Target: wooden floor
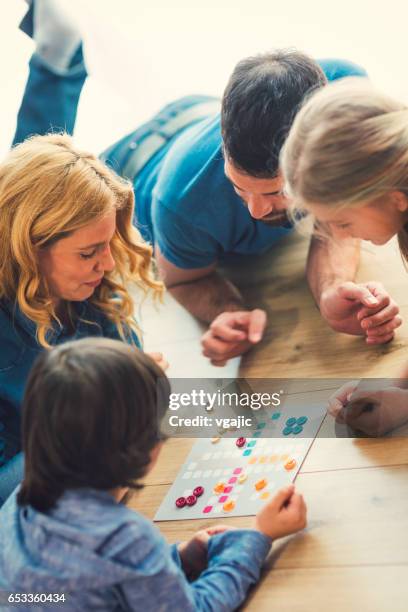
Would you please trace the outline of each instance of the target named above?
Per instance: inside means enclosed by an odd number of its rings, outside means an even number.
[[[245,606],[246,610],[289,612],[341,612],[346,611],[373,612],[390,610],[405,612],[408,608],[408,438],[395,436],[384,439],[362,439],[332,438],[333,421],[327,417],[297,477],[296,486],[304,494],[308,507],[308,527],[303,533],[275,544],[261,582],[252,592]],[[268,311],[269,323],[265,341],[243,359],[241,373],[242,377],[301,378],[371,377],[390,376],[408,359],[407,343],[408,327],[404,324],[391,344],[378,348],[368,347],[362,339],[335,334],[322,321],[309,293],[304,276],[304,268],[307,240],[294,235],[268,256],[254,259],[248,267],[229,272],[240,285],[250,304],[263,307]],[[131,499],[129,505],[151,519],[195,440],[173,439],[168,441],[155,468],[146,480],[146,487]],[[403,268],[395,243],[379,249],[365,248],[358,280],[380,280],[400,305],[402,315],[408,322],[408,275]],[[170,542],[186,539],[199,529],[214,524],[210,519],[159,523],[158,526]],[[251,524],[252,518],[228,519],[231,524],[244,527]],[[324,387],[322,380],[314,383],[316,389]]]

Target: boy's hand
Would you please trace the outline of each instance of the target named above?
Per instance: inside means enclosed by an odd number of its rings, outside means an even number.
[[[224,525],[216,525],[216,526],[196,532],[190,540],[180,543],[178,547],[178,551],[181,559],[183,570],[188,578],[196,578],[200,573],[206,569],[207,565],[207,552],[208,542],[211,536],[230,530],[235,528]]]
[[[295,493],[295,488],[293,484],[278,491],[271,501],[264,505],[255,518],[255,529],[274,540],[299,531],[306,526],[306,519],[307,509],[302,495]]]

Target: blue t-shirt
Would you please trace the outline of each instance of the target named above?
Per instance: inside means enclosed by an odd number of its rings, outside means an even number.
[[[135,179],[136,216],[135,223],[148,241],[157,243],[165,258],[179,268],[188,269],[205,267],[218,261],[231,261],[243,256],[264,253],[289,232],[290,228],[269,226],[251,216],[225,175],[219,114],[198,121],[175,136],[150,160]],[[329,81],[349,76],[367,76],[364,69],[349,61],[328,59],[319,61]],[[159,113],[152,122],[152,130],[161,121]],[[180,108],[185,108],[185,99],[179,101]],[[177,101],[171,105],[173,111],[177,111]]]
[[[218,114],[200,121],[182,132],[176,139],[149,162],[135,181],[136,210],[137,224],[146,238],[157,244],[165,258],[178,267],[183,269],[202,268],[219,261],[233,261],[242,256],[263,253],[291,230],[286,227],[272,227],[252,218],[242,200],[235,192],[232,185],[225,175],[220,126],[220,118]]]

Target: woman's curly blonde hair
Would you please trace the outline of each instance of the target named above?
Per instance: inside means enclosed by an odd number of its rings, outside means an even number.
[[[71,138],[66,133],[32,137],[12,149],[0,167],[0,298],[19,306],[22,313],[37,325],[37,340],[44,348],[50,348],[45,335],[59,322],[46,281],[40,274],[38,263],[38,252],[83,227],[102,218],[116,209],[116,230],[110,245],[116,269],[106,274],[89,301],[115,323],[122,338],[128,337],[127,329],[138,331],[133,315],[134,303],[127,289],[128,283],[136,283],[145,294],[151,289],[157,297],[163,290],[162,282],[156,281],[152,271],[152,247],[145,243],[133,225],[134,197],[132,185],[117,175],[93,155],[75,147]]]

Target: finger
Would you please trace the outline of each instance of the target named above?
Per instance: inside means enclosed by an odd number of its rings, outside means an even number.
[[[255,343],[259,342],[262,338],[266,324],[267,319],[265,311],[260,309],[256,309],[251,312],[251,315],[249,320],[248,331],[248,338],[250,342]]]
[[[237,348],[232,351],[222,358],[220,359],[217,358],[211,359],[211,363],[216,366],[224,366],[229,360],[239,356],[246,352],[251,345],[248,343],[242,344],[241,342],[241,344],[237,346]]]
[[[369,328],[366,333],[368,337],[376,337],[389,334],[399,327],[402,323],[402,317],[396,316],[392,320],[373,328]]]
[[[389,294],[381,283],[373,281],[372,281],[365,283],[365,285],[377,299],[381,302],[383,301],[388,303],[391,299]]]
[[[246,339],[247,335],[245,331],[233,328],[232,326],[234,322],[230,319],[217,319],[209,326],[213,336],[225,341],[230,342],[235,342],[240,341]]]
[[[339,295],[344,298],[350,300],[357,301],[368,307],[373,307],[378,305],[379,301],[371,292],[367,287],[350,282],[351,283],[344,283],[338,287],[338,291]]]
[[[236,343],[226,342],[210,335],[205,334],[203,337],[201,342],[204,355],[209,358],[219,360],[227,359],[230,352],[239,345]]]
[[[290,485],[281,489],[276,493],[271,502],[274,506],[280,509],[287,503],[288,503],[294,493],[295,489],[294,485]]]
[[[303,496],[297,493],[294,493],[290,499],[287,508],[290,511],[295,515],[298,515],[299,518],[301,518],[305,507],[305,502],[304,504]]]
[[[380,416],[378,411],[369,411],[365,410],[358,412],[351,412],[347,415],[346,420],[347,425],[355,429],[357,429],[369,434],[372,435],[380,431]]]
[[[394,333],[392,332],[388,334],[380,336],[367,336],[365,342],[369,345],[382,345],[387,343],[391,341],[394,337]]]
[[[161,361],[163,358],[163,354],[160,352],[150,352],[146,354],[151,357],[154,361]]]
[[[232,526],[220,524],[210,528],[206,529],[206,531],[210,536],[215,535],[220,533],[224,533],[226,531],[233,530],[237,529],[233,527]]]
[[[375,327],[392,320],[394,318],[398,315],[399,311],[399,307],[394,302],[384,308],[376,312],[360,319],[362,328],[367,329]]]
[[[329,398],[328,403],[327,411],[331,416],[336,417],[337,415],[343,407],[343,404],[339,399],[335,398]]]
[[[218,367],[223,367],[227,364],[228,360],[219,361],[215,360],[210,360],[210,363],[215,366]]]
[[[236,329],[236,325],[241,325],[241,313],[231,312],[227,312],[214,319],[209,328],[211,331],[212,335],[228,342],[235,342],[246,339],[246,332],[241,329]]]
[[[169,362],[167,360],[163,359],[163,360],[157,362],[157,365],[164,371],[166,371],[169,367]]]
[[[392,300],[389,294],[385,289],[381,283],[370,282],[364,284],[370,291],[375,298],[377,298],[379,306],[383,308],[392,302]]]
[[[365,398],[358,401],[357,400],[350,403],[344,410],[344,421],[349,424],[360,418],[363,413],[367,413],[372,412],[377,404],[373,401],[368,398]]]
[[[357,388],[360,381],[358,380],[354,380],[348,382],[343,385],[334,393],[330,397],[328,401],[330,406],[331,403],[335,409],[340,403],[340,407],[344,406],[348,400],[348,396]]]

